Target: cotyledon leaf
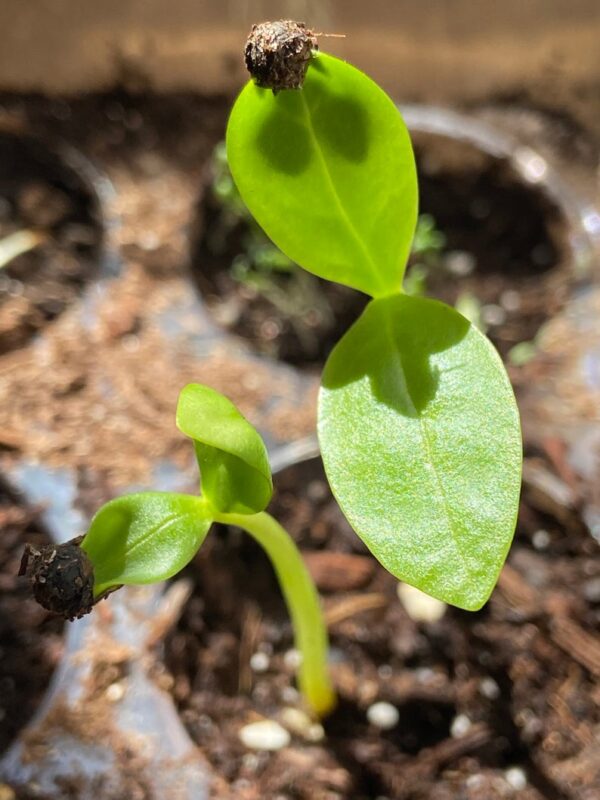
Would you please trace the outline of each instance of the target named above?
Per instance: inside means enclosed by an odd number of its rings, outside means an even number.
[[[472,611],[482,606],[492,591],[514,535],[520,490],[522,453],[519,417],[512,389],[500,359],[490,342],[458,312],[434,300],[398,295],[372,301],[331,353],[323,374],[319,403],[319,439],[326,472],[334,494],[352,526],[383,565],[395,576],[446,602]]]
[[[362,72],[337,58],[321,53],[311,59],[303,88],[275,93],[249,82],[239,95],[230,116],[227,132],[227,153],[232,175],[246,205],[270,238],[289,258],[316,275],[348,285],[376,297],[399,291],[417,219],[418,192],[414,158],[408,133],[398,110],[387,95]]]
[[[97,597],[111,587],[123,584],[146,584],[167,579],[182,569],[193,557],[206,537],[212,521],[207,511],[206,504],[201,498],[189,495],[161,492],[142,492],[121,497],[107,503],[97,512],[81,545],[94,566],[94,593]]]
[[[262,439],[253,426],[247,421],[230,400],[212,388],[198,384],[189,384],[180,393],[176,415],[177,425],[182,432],[194,440],[196,454],[200,469],[203,493],[219,512],[253,514],[262,511],[269,503],[272,493],[272,480],[267,451]]]

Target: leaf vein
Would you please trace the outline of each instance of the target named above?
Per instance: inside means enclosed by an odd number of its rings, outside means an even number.
[[[378,285],[384,291],[385,287],[381,280],[381,276],[371,255],[364,241],[358,232],[347,211],[342,201],[337,189],[313,126],[310,108],[303,92],[300,92],[306,123],[307,130],[320,162],[322,170],[326,179],[341,216],[352,237],[355,241],[362,255],[369,266]]]
[[[152,527],[134,543],[130,546],[128,553],[130,555],[143,544],[152,536],[156,534],[160,534],[162,530],[166,528],[172,524],[177,522],[190,515],[186,512],[182,513],[175,513],[165,518],[159,525]]]
[[[433,449],[426,421],[418,411],[411,395],[402,358],[401,351],[397,344],[389,315],[386,315],[387,325],[387,330],[392,346],[392,351],[397,361],[402,381],[402,386],[406,400],[411,412],[419,422],[419,427],[426,456],[431,468],[441,501],[441,506],[457,553],[465,568],[468,576],[472,571],[468,559],[459,543],[459,537],[455,530],[449,510],[449,503],[447,495],[433,457]]]

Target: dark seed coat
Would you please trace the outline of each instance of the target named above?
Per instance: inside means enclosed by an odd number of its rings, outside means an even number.
[[[282,20],[273,22],[266,22],[253,26],[245,46],[245,62],[248,70],[259,87],[272,89],[274,93],[286,89],[297,89],[302,87],[308,65],[314,51],[318,50],[317,40],[312,30],[308,29],[305,24],[289,20]]]
[[[61,545],[51,544],[38,549],[26,544],[19,574],[29,578],[36,601],[45,608],[68,619],[79,618],[90,612],[94,604],[93,590],[94,584],[93,565],[79,545],[83,537],[78,537]]]

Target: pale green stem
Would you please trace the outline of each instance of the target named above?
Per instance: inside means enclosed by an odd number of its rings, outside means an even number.
[[[298,549],[290,536],[278,522],[265,512],[249,515],[215,512],[214,521],[242,528],[256,539],[269,556],[278,578],[292,621],[295,633],[295,642],[302,659],[298,677],[299,687],[315,714],[323,716],[333,709],[335,702],[335,694],[330,680],[327,665],[328,637],[325,622],[316,589]]]

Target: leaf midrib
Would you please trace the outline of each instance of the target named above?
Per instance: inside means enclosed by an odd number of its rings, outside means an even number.
[[[382,282],[380,274],[368,248],[356,228],[345,208],[337,189],[313,126],[310,107],[308,103],[304,92],[300,90],[300,96],[305,119],[306,127],[332,195],[342,218],[351,236],[356,243],[371,271],[379,289],[383,292],[387,291],[386,287]]]
[[[172,525],[182,520],[184,517],[189,516],[189,512],[179,512],[168,516],[155,526],[152,527],[144,534],[132,544],[128,551],[130,555],[148,540],[151,536],[158,535],[165,529]]]
[[[460,538],[458,532],[455,530],[449,510],[449,501],[435,462],[432,455],[433,448],[426,421],[417,409],[411,395],[400,349],[397,344],[394,334],[392,322],[389,314],[385,314],[386,330],[391,345],[392,353],[398,364],[401,380],[401,385],[405,399],[410,411],[418,421],[421,437],[428,462],[431,466],[434,478],[438,491],[448,530],[449,530],[457,553],[468,575],[473,573],[466,555],[459,544]]]

